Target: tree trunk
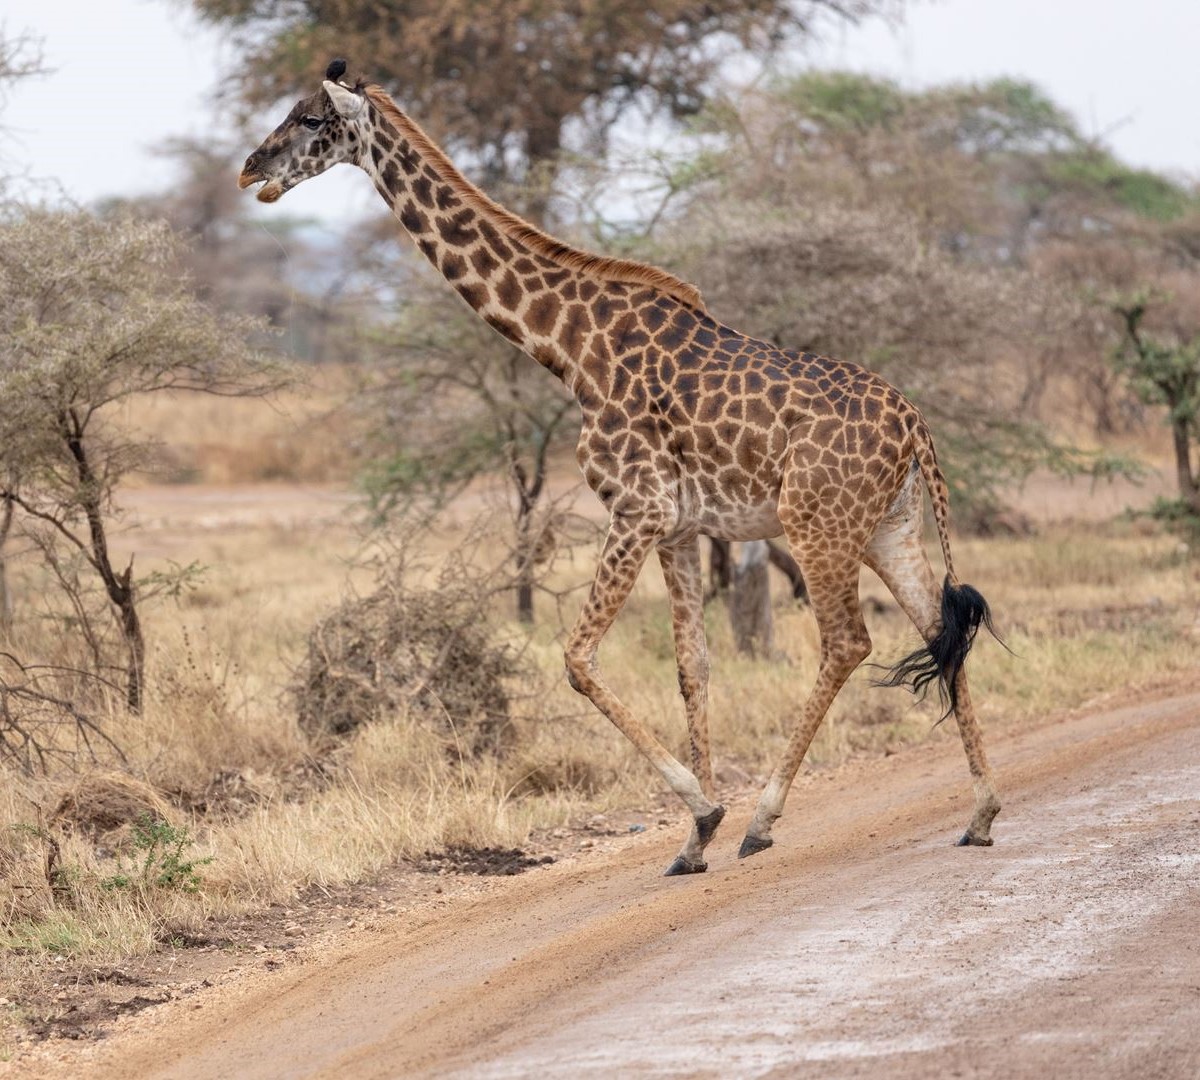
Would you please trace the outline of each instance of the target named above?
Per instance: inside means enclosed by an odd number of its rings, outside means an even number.
[[[1200,515],[1200,485],[1192,469],[1189,425],[1187,421],[1173,418],[1172,423],[1178,482],[1181,497],[1192,513]]]
[[[13,519],[13,503],[11,498],[6,497],[2,500],[4,509],[0,509],[0,634],[6,635],[12,626],[12,602],[8,584],[7,571],[7,561],[5,550]]]
[[[516,528],[516,552],[517,568],[516,573],[517,617],[523,623],[530,624],[534,623],[534,546],[531,535],[531,529],[533,506],[523,497],[519,501]]]
[[[78,501],[85,514],[90,534],[93,564],[104,584],[107,595],[119,613],[119,624],[128,652],[126,702],[131,711],[140,713],[143,701],[145,642],[137,610],[132,558],[123,572],[117,574],[111,563],[101,505],[102,489],[92,469],[83,440],[82,426],[73,411],[69,411],[60,418],[62,430],[70,453],[75,462],[79,485]]]
[[[716,597],[725,595],[729,592],[732,582],[732,565],[731,546],[729,541],[710,537],[709,588],[705,598],[706,602]]]
[[[773,642],[773,626],[770,600],[769,561],[769,546],[765,540],[742,543],[741,556],[733,571],[733,586],[728,595],[728,608],[736,646],[740,653],[754,657],[769,657]]]
[[[114,600],[120,611],[122,633],[129,651],[127,670],[126,702],[131,712],[140,713],[143,702],[145,648],[144,638],[135,602],[135,590],[132,580],[133,560],[118,578],[120,584],[119,599]]]
[[[89,521],[92,525],[93,555],[110,600],[118,610],[121,633],[128,651],[126,698],[127,705],[132,712],[140,713],[143,702],[145,648],[144,637],[136,604],[136,590],[133,578],[133,564],[132,559],[124,571],[117,573],[111,565],[102,519],[98,507],[87,506]]]
[[[542,228],[550,228],[552,224],[548,219],[550,207],[550,192],[554,189],[562,143],[562,129],[566,117],[549,117],[544,124],[526,132],[526,156],[528,167],[518,203],[520,211],[526,218]]]

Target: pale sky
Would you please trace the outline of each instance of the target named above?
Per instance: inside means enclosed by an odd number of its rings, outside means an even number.
[[[1087,133],[1102,135],[1127,162],[1200,178],[1200,126],[1195,105],[1200,99],[1200,2],[1190,0],[939,0],[915,3],[899,28],[875,22],[856,28],[832,30],[797,63],[889,75],[908,88],[1009,75],[1032,79],[1075,115]],[[0,0],[0,20],[10,35],[27,30],[44,39],[45,60],[54,73],[13,90],[2,118],[0,149],[8,172],[21,167],[39,181],[51,181],[79,202],[161,189],[170,178],[169,165],[152,154],[155,145],[174,135],[202,136],[216,124],[211,98],[220,72],[227,70],[232,54],[216,33],[195,23],[184,0]],[[371,211],[378,199],[366,178],[346,167],[290,193],[281,207],[292,216],[312,216],[332,222]],[[370,57],[353,57],[354,66],[369,72]],[[264,118],[262,135],[279,119]]]

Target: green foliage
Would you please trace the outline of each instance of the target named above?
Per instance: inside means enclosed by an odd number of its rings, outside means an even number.
[[[1086,478],[1095,483],[1122,478],[1138,481],[1145,473],[1144,467],[1132,458],[1104,450],[1086,451],[1057,439],[1041,425],[982,414],[973,418],[957,416],[938,426],[939,457],[951,492],[955,521],[961,528],[985,534],[994,531],[994,521],[1006,505],[1005,492],[1025,482],[1036,470],[1046,470],[1067,478]]]
[[[967,152],[1018,152],[1036,154],[1058,147],[1078,145],[1082,140],[1072,119],[1032,82],[1004,77],[982,84],[955,85],[924,91],[905,91],[892,80],[843,71],[815,71],[778,83],[772,92],[781,106],[826,132],[892,132],[904,127],[927,139],[946,140]],[[726,105],[715,104],[708,112],[712,129],[732,131],[737,115]]]
[[[151,597],[164,597],[178,601],[185,595],[192,592],[204,583],[209,568],[196,559],[185,565],[170,559],[166,560],[167,569],[150,571],[142,576],[139,582],[139,589],[143,599]]]
[[[413,500],[428,500],[439,505],[458,492],[477,475],[493,468],[503,455],[504,445],[497,433],[478,426],[467,426],[458,430],[454,439],[430,445],[400,446],[387,456],[373,460],[360,477],[360,484],[368,498],[372,513],[381,519]]]
[[[118,872],[101,880],[101,887],[109,891],[130,890],[143,894],[156,890],[174,890],[189,893],[197,893],[202,885],[200,868],[213,862],[213,857],[191,858],[183,853],[194,844],[187,830],[143,813],[132,827],[131,844],[137,855],[127,863],[123,856],[118,856]]]
[[[1123,322],[1124,335],[1120,345],[1113,353],[1112,362],[1118,371],[1126,375],[1134,392],[1146,403],[1165,406],[1168,422],[1172,430],[1181,508],[1186,517],[1200,521],[1200,479],[1193,464],[1194,449],[1200,441],[1200,334],[1188,336],[1176,326],[1168,335],[1150,334],[1143,325],[1150,308],[1166,299],[1150,290],[1142,290],[1130,296],[1112,301],[1112,310]],[[1165,504],[1157,508],[1154,516],[1180,526],[1180,514]]]
[[[1086,195],[1103,198],[1142,217],[1160,222],[1178,219],[1196,206],[1196,197],[1184,187],[1158,173],[1125,165],[1105,151],[1092,149],[1062,156],[1050,164],[1049,175],[1053,182],[1076,189]]]
[[[1009,78],[999,78],[981,85],[932,91],[925,95],[925,109],[932,106],[941,98],[951,103],[958,122],[960,144],[970,149],[994,151],[1002,150],[1038,153],[1064,143],[1076,144],[1081,140],[1073,120],[1036,85],[1028,81]]]
[[[665,180],[672,194],[693,189],[706,182],[720,179],[722,172],[720,155],[714,151],[702,148],[694,154],[670,163],[665,172]]]
[[[780,101],[793,111],[832,131],[850,130],[860,132],[875,128],[887,129],[903,114],[911,99],[893,81],[849,72],[808,72],[781,85],[777,92]]]
[[[1126,376],[1133,391],[1146,404],[1167,406],[1168,421],[1189,427],[1195,425],[1200,416],[1200,336],[1173,344],[1138,331],[1137,343],[1131,348],[1127,339],[1114,351],[1112,361],[1117,370]],[[1140,313],[1135,315],[1135,321],[1140,322]]]
[[[1200,551],[1200,515],[1184,499],[1170,499],[1158,497],[1147,512],[1146,516],[1165,525],[1169,531],[1182,538],[1193,552]]]

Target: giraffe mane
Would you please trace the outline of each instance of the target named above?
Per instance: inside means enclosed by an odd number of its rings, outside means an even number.
[[[398,127],[423,158],[432,163],[442,179],[467,206],[483,213],[500,225],[505,233],[534,251],[565,267],[602,280],[643,285],[661,290],[687,306],[703,311],[704,303],[698,288],[659,268],[638,261],[598,255],[574,248],[552,237],[518,215],[497,203],[462,175],[444,151],[427,135],[423,129],[394,103],[383,88],[375,84],[364,87],[364,92],[373,104]]]

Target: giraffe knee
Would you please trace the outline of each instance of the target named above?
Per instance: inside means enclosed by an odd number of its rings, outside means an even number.
[[[710,665],[706,655],[685,665],[681,664],[678,669],[678,682],[680,691],[685,701],[690,701],[706,691],[710,675]]]
[[[866,628],[862,626],[846,633],[831,645],[830,652],[833,658],[851,667],[856,667],[865,660],[871,653],[873,646],[872,640]]]
[[[593,676],[595,665],[595,653],[589,650],[573,646],[569,644],[564,655],[567,678],[570,685],[576,692],[587,695],[588,689],[594,682]]]

